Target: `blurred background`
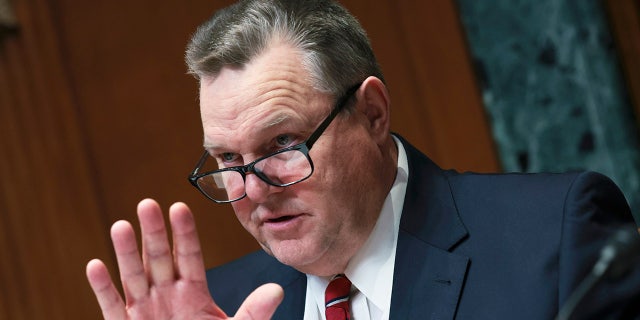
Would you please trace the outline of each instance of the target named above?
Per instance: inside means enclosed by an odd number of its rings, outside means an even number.
[[[237,222],[229,206],[216,205],[200,195],[185,179],[201,154],[202,132],[199,119],[196,81],[186,74],[182,50],[195,28],[215,11],[233,1],[69,0],[0,0],[0,319],[99,319],[99,308],[84,277],[85,264],[93,257],[101,258],[114,271],[115,261],[109,237],[110,224],[122,218],[135,222],[136,202],[149,196],[158,200],[165,208],[175,201],[184,201],[195,211],[207,267],[218,265],[259,248]],[[640,205],[639,117],[640,111],[640,0],[499,0],[485,1],[463,0],[395,1],[342,0],[343,4],[360,19],[370,36],[390,88],[393,104],[393,130],[400,133],[444,168],[482,172],[596,170],[611,176],[622,188],[637,216]]]

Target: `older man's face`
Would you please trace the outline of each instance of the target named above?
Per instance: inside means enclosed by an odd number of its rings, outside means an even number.
[[[313,175],[303,182],[287,187],[271,187],[252,173],[246,176],[246,197],[232,204],[240,222],[258,241],[265,250],[282,262],[303,272],[321,275],[328,275],[343,271],[349,259],[367,238],[378,216],[381,203],[380,194],[370,194],[370,188],[382,183],[376,172],[382,161],[379,147],[370,135],[367,119],[361,111],[352,113],[344,112],[336,118],[312,148],[310,154],[315,167]],[[224,68],[216,79],[206,78],[201,80],[200,97],[205,146],[211,155],[226,167],[243,165],[272,152],[304,141],[333,108],[335,98],[312,88],[309,75],[302,65],[299,52],[284,44],[273,46],[246,66],[240,69]]]

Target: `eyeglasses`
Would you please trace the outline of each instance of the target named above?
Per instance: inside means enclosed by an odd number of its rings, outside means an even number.
[[[342,111],[353,94],[357,91],[361,84],[360,83],[347,90],[343,96],[339,99],[329,115],[325,118],[307,140],[299,144],[282,149],[258,159],[246,165],[219,169],[202,173],[198,173],[210,156],[206,150],[188,178],[191,184],[209,199],[217,203],[229,203],[243,199],[246,195],[245,183],[247,174],[252,173],[271,186],[284,187],[289,186],[305,180],[311,176],[314,170],[314,166],[309,154],[309,150],[329,125],[338,113]]]

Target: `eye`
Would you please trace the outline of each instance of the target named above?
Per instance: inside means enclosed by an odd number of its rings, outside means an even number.
[[[293,139],[290,135],[283,134],[276,137],[275,141],[278,148],[283,148],[288,146],[292,143]]]
[[[228,164],[228,163],[232,163],[238,159],[239,158],[238,154],[227,152],[220,154],[220,157],[223,163]]]

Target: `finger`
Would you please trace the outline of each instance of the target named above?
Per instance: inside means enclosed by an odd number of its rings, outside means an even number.
[[[153,284],[161,286],[168,283],[172,283],[175,278],[173,263],[173,259],[171,253],[161,209],[155,200],[145,199],[138,204],[138,215],[140,222],[142,235],[143,249],[143,257],[144,265],[149,274],[150,279]]]
[[[242,320],[247,319],[258,320],[271,319],[277,307],[282,301],[284,297],[283,289],[279,285],[272,283],[266,284],[259,287],[248,296],[238,310],[234,318]]]
[[[86,275],[90,285],[97,299],[103,315],[104,319],[124,319],[126,315],[125,305],[120,295],[114,285],[111,279],[107,269],[103,262],[97,259],[94,259],[89,262],[86,267]]]
[[[133,228],[129,222],[125,221],[119,221],[114,223],[111,229],[111,235],[116,255],[118,267],[120,271],[120,277],[122,282],[126,300],[130,302],[145,296],[147,294],[149,286],[147,276],[144,270],[138,249]]]
[[[174,203],[170,209],[170,218],[173,236],[175,264],[177,269],[176,272],[181,278],[192,281],[206,281],[205,270],[200,244],[193,216],[189,208],[183,203]]]

